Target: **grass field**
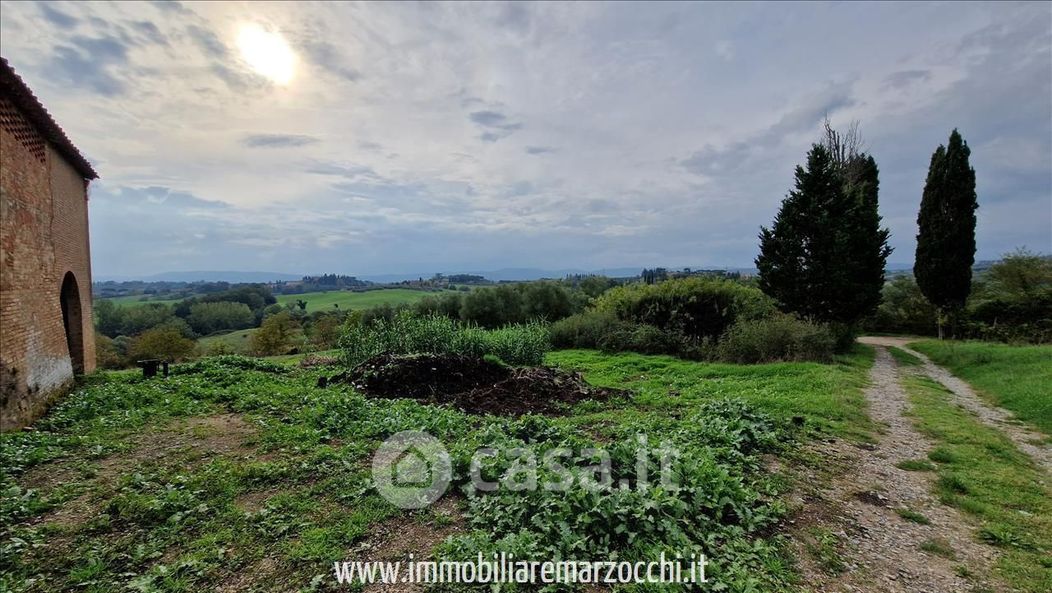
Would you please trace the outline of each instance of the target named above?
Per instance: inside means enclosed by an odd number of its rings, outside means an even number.
[[[238,330],[223,334],[198,338],[198,344],[203,351],[207,353],[209,349],[218,344],[223,344],[227,347],[234,353],[246,353],[250,340],[251,334],[255,332],[258,328],[248,328],[250,329]]]
[[[867,372],[873,361],[873,350],[860,344],[851,355],[838,357],[836,364],[786,363],[751,365],[719,364],[702,364],[668,356],[656,356],[627,353],[607,354],[591,350],[565,350],[549,353],[547,363],[581,372],[589,382],[602,386],[629,388],[636,392],[635,403],[637,408],[649,412],[651,408],[677,408],[688,410],[703,401],[732,395],[756,405],[780,419],[788,421],[794,416],[805,416],[810,429],[868,441],[872,426],[866,415],[862,389],[867,381]]]
[[[936,363],[947,368],[957,376],[969,383],[994,404],[1012,411],[1022,420],[1032,423],[1047,434],[1052,435],[1052,356],[1052,346],[1021,346],[976,342],[934,341],[930,340],[910,344],[912,348],[927,355]]]
[[[1052,497],[1052,493],[1042,472],[1000,432],[983,424],[962,408],[951,403],[949,392],[929,379],[914,376],[903,380],[912,404],[910,412],[918,429],[936,442],[936,447],[929,454],[937,473],[936,492],[942,502],[960,509],[978,520],[977,538],[999,549],[997,568],[1006,581],[1016,590],[1037,593],[1052,590]]]
[[[302,300],[307,301],[307,312],[325,311],[332,310],[337,305],[342,310],[358,310],[384,304],[396,305],[413,303],[429,295],[438,293],[410,289],[392,288],[360,292],[342,291],[313,292],[294,295],[276,295],[277,303],[284,305]],[[132,295],[105,299],[124,307],[128,307],[156,303],[171,305],[178,303],[183,299],[154,299],[146,295]]]
[[[333,559],[389,560],[388,539],[425,543],[419,554],[435,545],[440,558],[467,560],[502,549],[523,557],[654,559],[659,549],[704,552],[712,559],[708,576],[713,591],[794,591],[793,561],[777,530],[787,507],[777,498],[789,487],[785,477],[771,471],[764,457],[794,450],[791,416],[802,415],[813,429],[858,435],[867,429],[860,393],[873,352],[862,348],[834,364],[711,365],[656,356],[570,351],[552,353],[549,362],[581,370],[595,383],[633,390],[622,396],[579,403],[562,416],[480,417],[412,401],[363,398],[346,384],[317,388],[318,377],[334,369],[306,370],[256,359],[225,357],[177,366],[168,380],[144,380],[135,373],[98,373],[37,423],[36,430],[1,434],[4,504],[0,508],[0,539],[5,545],[0,567],[0,590],[45,591],[341,590],[332,578]],[[647,447],[644,437],[656,447],[678,449],[671,470],[683,489],[660,487],[509,491],[464,497],[471,457],[480,446],[541,456],[566,447],[581,453],[562,465],[575,479],[592,474],[595,447],[610,454],[619,484],[639,477],[637,446]],[[403,430],[424,430],[446,444],[457,472],[452,488],[438,504],[419,511],[403,511],[381,498],[368,469],[380,441]],[[515,464],[501,457],[485,471],[508,471]],[[651,457],[649,474],[660,475],[657,458]]]
[[[429,295],[440,294],[426,291],[407,289],[382,289],[362,292],[342,291],[316,292],[293,295],[277,295],[278,303],[283,304],[295,303],[299,300],[307,301],[307,313],[313,312],[333,310],[336,305],[342,310],[357,310],[385,304],[396,305],[413,303]]]

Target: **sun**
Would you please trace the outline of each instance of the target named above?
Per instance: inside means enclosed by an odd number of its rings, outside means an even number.
[[[287,42],[279,33],[271,32],[257,24],[246,24],[241,26],[238,36],[237,43],[243,58],[253,70],[280,85],[287,85],[292,79],[295,72],[296,56]]]

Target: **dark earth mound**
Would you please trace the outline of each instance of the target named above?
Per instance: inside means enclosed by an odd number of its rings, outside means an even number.
[[[396,355],[382,354],[369,359],[348,372],[332,378],[338,382],[348,382],[368,397],[414,399],[423,403],[451,405],[467,413],[517,416],[529,413],[554,414],[570,404],[589,399],[601,399],[620,393],[616,390],[598,388],[588,385],[579,374],[546,367],[511,368],[481,359],[463,356],[426,354],[410,355]]]

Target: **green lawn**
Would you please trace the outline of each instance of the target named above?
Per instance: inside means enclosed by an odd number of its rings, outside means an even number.
[[[1052,435],[1052,346],[1021,346],[991,343],[929,340],[910,344],[911,348],[923,353],[973,386],[993,404],[1012,411],[1022,420],[1032,423],[1047,434]]]
[[[999,431],[983,424],[965,410],[951,403],[950,394],[940,385],[925,377],[912,376],[903,380],[912,404],[910,414],[919,430],[936,442],[936,448],[929,452],[929,459],[935,463],[937,475],[936,492],[942,502],[960,509],[976,520],[976,538],[998,548],[997,570],[1013,590],[1040,593],[1052,590],[1052,495],[1046,475]]]
[[[711,365],[663,357],[572,351],[551,353],[551,363],[582,370],[595,383],[633,390],[623,396],[580,403],[562,416],[509,418],[470,415],[413,401],[364,398],[345,384],[317,387],[319,375],[332,375],[337,369],[303,369],[258,359],[221,357],[174,367],[171,378],[144,380],[135,372],[96,373],[30,430],[1,434],[0,591],[327,591],[359,589],[337,587],[331,573],[334,560],[374,560],[384,552],[384,534],[414,533],[435,545],[440,558],[466,560],[504,550],[520,558],[611,558],[652,561],[660,551],[702,552],[711,559],[708,575],[712,591],[779,593],[796,590],[791,553],[778,533],[786,508],[779,498],[789,484],[770,469],[764,457],[795,451],[791,415],[804,415],[810,428],[859,436],[867,430],[860,397],[873,351],[863,348],[834,364]],[[618,486],[597,490],[577,486],[565,492],[505,489],[475,497],[447,493],[438,506],[407,513],[379,497],[368,469],[379,442],[404,429],[426,431],[447,446],[455,471],[452,493],[469,484],[467,473],[474,451],[488,447],[519,453],[485,463],[486,478],[494,479],[515,467],[524,450],[537,459],[565,447],[575,452],[556,470],[540,465],[542,483],[595,476],[596,447],[610,455]],[[682,489],[658,487],[660,450],[677,449],[669,470]],[[641,486],[640,446],[653,482]]]
[[[413,303],[429,295],[434,295],[439,293],[408,289],[382,289],[361,292],[343,291],[315,292],[293,295],[277,295],[278,304],[296,303],[299,299],[307,302],[307,312],[325,311],[333,310],[336,305],[342,310],[357,310],[385,304],[396,305]]]

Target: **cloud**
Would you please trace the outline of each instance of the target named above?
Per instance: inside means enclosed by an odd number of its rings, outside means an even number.
[[[734,57],[734,50],[730,41],[723,40],[716,43],[715,50],[716,54],[725,61],[731,61]]]
[[[504,130],[516,130],[522,128],[521,124],[509,122],[506,116],[498,112],[486,110],[474,112],[469,115],[469,119],[479,125],[486,127]]]
[[[900,89],[917,83],[929,81],[932,77],[932,73],[927,70],[906,70],[893,73],[884,78],[884,86],[893,89]]]
[[[253,134],[245,136],[242,140],[242,142],[246,147],[259,148],[301,147],[319,142],[318,138],[306,135],[286,134]]]
[[[160,45],[168,45],[168,39],[153,22],[147,21],[137,21],[132,23],[132,27],[150,41]]]
[[[69,41],[73,46],[60,45],[55,48],[50,65],[59,76],[73,85],[87,89],[104,96],[113,97],[124,93],[126,85],[115,73],[115,67],[125,67],[128,63],[128,47],[122,42],[112,37],[98,37],[74,36]]]
[[[62,29],[69,30],[76,28],[79,22],[77,19],[58,9],[50,2],[39,2],[37,5],[46,20]]]
[[[499,112],[487,110],[473,112],[469,115],[469,119],[476,124],[486,129],[479,137],[483,142],[491,143],[507,137],[524,126],[520,123],[514,123],[508,120],[507,116]]]
[[[361,78],[361,73],[348,65],[345,58],[339,55],[335,46],[329,43],[315,39],[311,39],[302,44],[301,48],[311,60],[325,70],[347,81],[354,82]]]
[[[229,52],[228,47],[217,37],[215,33],[205,27],[194,24],[190,24],[185,29],[186,34],[202,49],[213,57],[220,58],[226,57]]]
[[[932,150],[957,126],[970,144],[979,183],[979,259],[989,259],[1017,244],[1052,245],[1049,212],[1052,183],[1052,8],[1046,4],[961,5],[951,14],[933,4],[863,4],[848,12],[821,5],[722,5],[599,3],[430,4],[412,9],[394,3],[259,4],[251,18],[284,36],[299,57],[292,83],[278,86],[247,68],[235,46],[244,11],[229,3],[99,3],[35,4],[4,1],[0,30],[5,54],[104,177],[92,185],[93,260],[97,273],[126,274],[183,267],[356,273],[563,265],[580,267],[748,265],[755,257],[757,227],[769,224],[827,114],[837,128],[857,119],[881,172],[881,213],[891,228],[897,257],[913,253],[917,208]]]
[[[762,168],[757,161],[776,152],[787,138],[803,133],[815,132],[819,123],[839,110],[855,105],[850,84],[836,84],[828,86],[820,92],[810,94],[800,99],[774,123],[746,138],[736,140],[721,146],[709,144],[679,162],[685,169],[699,175],[714,176],[721,175],[725,177],[741,173],[749,168]]]

